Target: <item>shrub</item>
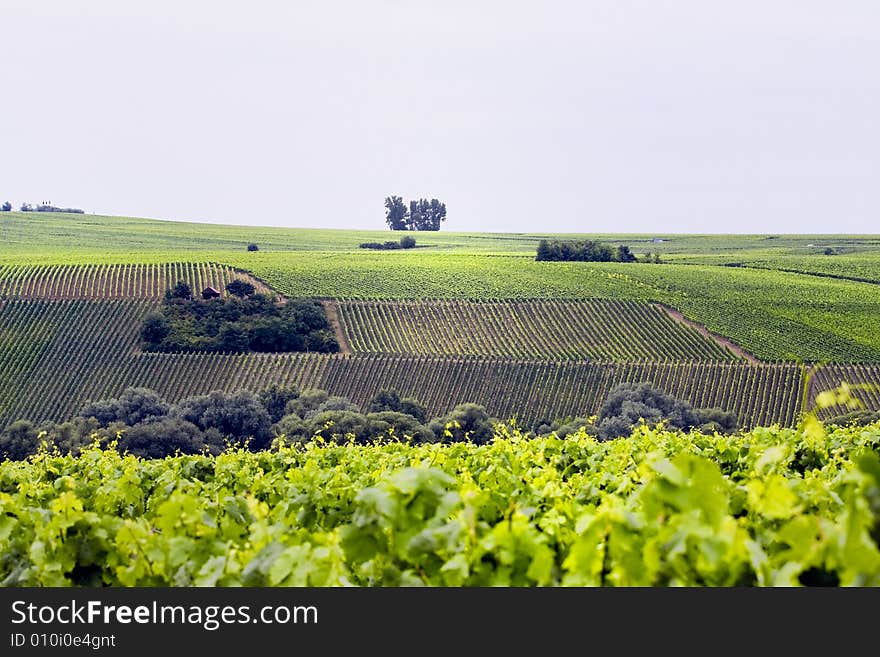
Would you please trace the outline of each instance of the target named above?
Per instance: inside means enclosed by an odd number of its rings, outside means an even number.
[[[398,241],[372,242],[367,242],[359,244],[359,248],[379,250],[393,250],[414,248],[416,245],[416,239],[410,236],[404,236]]]
[[[829,418],[826,422],[827,425],[845,426],[849,425],[866,426],[880,421],[880,411],[871,411],[862,409]]]
[[[214,391],[206,395],[188,398],[181,401],[174,409],[175,416],[192,423],[203,430],[215,429],[219,435],[239,441],[250,440],[249,447],[255,451],[268,447],[273,436],[271,429],[271,419],[266,409],[255,395],[248,391],[241,391],[231,394],[220,391]]]
[[[430,431],[412,415],[391,411],[382,411],[367,414],[369,436],[375,437],[388,436],[392,435],[401,440],[409,438],[416,443],[433,442],[435,438],[434,434]]]
[[[433,432],[437,440],[441,442],[460,442],[469,440],[478,445],[490,442],[494,435],[494,426],[496,421],[490,417],[483,406],[471,403],[457,405],[449,414],[441,418],[436,418],[430,423],[428,428]]]
[[[298,414],[292,413],[283,417],[272,426],[274,432],[278,437],[283,436],[285,440],[282,442],[289,443],[304,442],[310,439],[308,424]]]
[[[419,423],[424,424],[426,420],[426,409],[416,400],[412,398],[405,398],[401,399],[398,392],[393,389],[382,389],[376,393],[370,402],[368,408],[368,412],[373,413],[386,411],[390,411],[407,414],[416,419]]]
[[[272,422],[277,423],[284,417],[287,404],[299,396],[299,391],[294,387],[285,387],[277,384],[273,384],[258,393],[258,399],[269,415]]]
[[[24,460],[37,452],[39,446],[38,439],[38,432],[31,421],[25,420],[19,420],[10,424],[0,435],[0,457],[12,460]]]
[[[670,428],[685,430],[705,427],[707,431],[731,432],[736,430],[738,421],[735,415],[718,409],[694,410],[689,403],[652,387],[650,383],[623,383],[614,388],[603,403],[599,415],[598,436],[601,441],[629,435],[634,427],[642,421],[652,427],[664,419]]]
[[[180,418],[164,417],[135,425],[122,431],[117,448],[142,458],[163,458],[179,452],[183,454],[196,454],[207,450],[213,454],[219,454],[224,446],[217,439],[206,442],[206,435],[194,424]]]
[[[318,389],[307,389],[301,392],[299,396],[288,403],[285,409],[285,414],[294,414],[304,419],[307,419],[314,415],[318,407],[326,401],[330,397],[326,391]]]
[[[366,416],[359,413],[347,410],[330,410],[316,413],[309,422],[310,436],[318,436],[326,440],[333,440],[342,443],[350,438],[362,443],[369,440],[369,427]]]
[[[255,243],[249,243],[247,246],[247,251],[251,252],[258,251],[259,249],[258,245]]]
[[[316,414],[328,411],[348,411],[356,413],[360,413],[360,408],[345,397],[337,396],[330,396],[314,410]]]
[[[149,389],[137,387],[131,387],[124,390],[119,398],[102,400],[88,404],[80,411],[79,416],[83,418],[95,418],[101,427],[105,427],[115,422],[120,422],[130,426],[146,420],[164,417],[170,412],[170,406],[155,392]]]
[[[314,351],[329,353],[339,351],[339,346],[322,305],[318,302],[307,300],[293,300],[287,303],[279,303],[276,299],[260,293],[249,294],[254,287],[245,281],[235,281],[228,286],[233,295],[223,299],[204,300],[174,298],[170,290],[159,312],[149,314],[140,328],[144,349],[166,352],[186,351],[239,353],[249,351],[263,352]]]
[[[242,298],[254,294],[255,290],[254,285],[246,281],[239,279],[235,279],[227,283],[225,287],[228,293],[237,297]]]
[[[590,240],[577,241],[541,240],[538,246],[535,261],[577,261],[600,262],[635,262],[636,258],[631,252],[629,247],[625,245],[619,245],[613,250],[611,246]]]

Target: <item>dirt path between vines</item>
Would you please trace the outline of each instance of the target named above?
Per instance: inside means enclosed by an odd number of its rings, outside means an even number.
[[[337,305],[334,301],[322,300],[321,303],[325,310],[325,312],[330,323],[340,348],[340,353],[348,354],[352,353],[349,343],[340,323]]]
[[[735,354],[753,364],[760,364],[760,360],[727,338],[710,331],[703,325],[688,319],[681,312],[676,309],[661,303],[654,303],[653,305],[667,313],[673,320],[697,330],[701,334],[706,337],[727,348]]]

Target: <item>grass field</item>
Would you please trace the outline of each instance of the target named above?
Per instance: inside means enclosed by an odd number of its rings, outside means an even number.
[[[268,227],[184,222],[139,218],[81,214],[7,212],[0,215],[0,258],[20,259],[25,256],[67,262],[80,262],[112,255],[131,254],[135,262],[141,254],[177,252],[239,252],[253,241],[264,251],[358,251],[359,243],[397,238],[402,234],[383,230],[351,230]],[[819,255],[827,247],[868,260],[880,261],[880,237],[875,235],[690,235],[657,233],[619,235],[600,233],[561,234],[531,233],[457,233],[441,231],[413,233],[420,247],[451,252],[534,253],[539,239],[596,239],[618,241],[633,245],[635,252],[658,252],[673,259],[765,257],[791,257]],[[256,210],[247,220],[258,225],[261,219],[297,223],[296,219]]]

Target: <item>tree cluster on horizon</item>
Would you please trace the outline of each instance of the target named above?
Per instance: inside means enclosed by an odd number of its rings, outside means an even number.
[[[444,203],[435,198],[427,199],[411,200],[407,206],[402,197],[393,195],[385,198],[386,222],[391,230],[432,231],[439,231],[441,222],[446,220],[447,209]]]

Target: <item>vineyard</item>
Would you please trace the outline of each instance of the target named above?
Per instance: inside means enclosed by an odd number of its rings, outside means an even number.
[[[196,293],[208,286],[215,287],[222,295],[226,295],[225,284],[237,278],[244,279],[253,284],[258,292],[270,292],[268,287],[248,274],[229,266],[206,262],[180,262],[160,264],[71,265],[14,265],[0,266],[0,299],[95,300],[130,299],[161,299],[165,291],[179,281],[187,281]]]
[[[702,363],[698,362],[626,363],[516,361],[480,358],[380,357],[361,356],[336,359],[327,367],[320,387],[346,396],[362,406],[382,387],[390,386],[425,403],[432,414],[439,414],[464,401],[474,401],[485,405],[491,413],[501,418],[515,418],[524,425],[562,417],[587,416],[597,413],[604,398],[615,385],[625,382],[648,382],[701,408],[717,407],[736,412],[745,427],[776,423],[791,425],[799,414],[802,388],[802,369],[794,364]]]
[[[638,302],[609,300],[557,301],[544,300],[483,302],[458,300],[391,302],[344,301],[338,304],[340,318],[349,342],[355,352],[398,354],[443,355],[481,355],[528,359],[563,360],[732,360],[737,357],[730,350],[694,329],[671,318],[667,312],[655,306]]]
[[[515,418],[526,427],[543,420],[595,414],[609,390],[620,382],[648,382],[699,407],[716,407],[735,412],[744,426],[793,425],[802,409],[804,392],[808,399],[843,382],[873,384],[880,382],[880,371],[871,361],[878,341],[875,322],[864,319],[880,308],[875,286],[828,279],[808,283],[791,274],[699,266],[630,266],[625,270],[601,263],[535,263],[521,256],[445,255],[416,259],[407,254],[394,256],[325,254],[318,268],[307,253],[283,260],[276,254],[251,253],[253,268],[291,294],[358,288],[358,295],[324,301],[352,353],[331,357],[314,354],[161,354],[140,352],[138,332],[143,316],[157,305],[167,287],[182,279],[197,291],[208,284],[222,290],[232,278],[247,278],[262,292],[271,288],[235,267],[211,262],[0,265],[0,428],[17,419],[64,420],[90,401],[115,396],[130,385],[152,388],[171,401],[213,390],[261,389],[273,383],[325,389],[363,406],[380,388],[391,387],[426,404],[429,414],[441,415],[463,401],[483,404],[496,418]],[[673,299],[693,317],[716,318],[708,324],[743,344],[759,344],[764,363],[741,358],[720,338],[686,323],[656,301]],[[794,343],[801,352],[822,352],[838,363],[817,368],[805,392],[806,367],[791,361]],[[725,304],[697,292],[719,268],[732,272],[730,279],[712,281],[712,294],[724,296]],[[859,390],[867,410],[880,410],[880,392]],[[478,289],[493,301],[467,299]],[[804,312],[803,299],[811,299],[811,312]],[[787,354],[787,358],[766,358],[775,353]]]
[[[516,300],[529,299],[607,299],[661,303],[678,310],[713,333],[727,337],[749,353],[765,361],[785,360],[851,362],[880,362],[880,334],[876,329],[876,317],[880,315],[880,295],[875,284],[776,271],[720,266],[671,264],[538,262],[527,256],[513,255],[450,253],[404,253],[384,254],[302,253],[293,258],[286,254],[260,252],[253,258],[230,254],[223,261],[247,269],[284,295],[367,300],[444,299]]]
[[[740,436],[688,434],[639,429],[628,437],[601,443],[583,433],[562,438],[529,438],[501,427],[495,441],[479,447],[471,443],[412,445],[396,442],[365,446],[329,444],[262,452],[230,451],[218,456],[181,456],[147,461],[92,447],[77,457],[43,453],[26,462],[0,462],[0,579],[6,586],[558,586],[880,586],[880,459],[880,425],[827,431],[818,423],[806,423],[797,429],[762,429]]]
[[[528,331],[520,329],[523,355],[539,348],[535,340],[557,345],[556,359],[504,356],[504,345],[517,345],[516,339],[498,341],[503,355],[356,354],[329,356],[314,354],[157,354],[138,351],[138,326],[155,301],[19,300],[0,305],[0,426],[21,418],[34,421],[67,419],[89,401],[116,396],[128,386],[152,387],[170,401],[215,390],[261,389],[273,383],[322,388],[364,406],[381,387],[392,387],[425,403],[430,414],[441,415],[463,401],[481,403],[498,418],[514,417],[526,426],[542,420],[595,414],[608,391],[618,383],[646,381],[699,407],[717,407],[735,412],[746,427],[776,423],[791,426],[800,412],[806,368],[794,363],[751,363],[744,360],[646,359],[627,362],[569,357],[559,336],[564,325],[556,324],[556,331],[529,338]],[[866,365],[829,365],[819,369],[811,384],[810,397],[845,380],[856,382],[878,381],[878,368]],[[657,308],[625,303],[657,323],[672,322]],[[717,345],[677,323],[672,327],[709,351]],[[867,408],[880,411],[880,395],[866,392],[863,396]],[[561,308],[575,307],[588,316],[592,302],[563,302]],[[389,308],[418,313],[418,304],[388,304]],[[523,302],[553,315],[555,308],[549,303]],[[442,308],[450,313],[457,306],[470,307],[456,303]],[[347,302],[342,307],[371,307]],[[417,342],[427,351],[432,341]],[[591,339],[587,328],[577,334]],[[470,345],[489,345],[474,338]],[[421,304],[421,308],[432,308],[438,304]]]
[[[853,396],[860,401],[865,409],[872,411],[880,411],[880,366],[872,364],[842,366],[834,364],[830,364],[817,368],[810,382],[810,396],[812,397],[824,390],[834,389],[845,383],[854,387]],[[822,415],[826,417],[840,415],[852,410],[841,406],[825,409]]]
[[[21,260],[0,266],[0,299],[158,299],[168,285],[187,279],[196,288],[209,284],[222,290],[229,278],[255,276],[251,281],[261,292],[270,287],[287,296],[370,301],[437,300],[493,300],[537,304],[537,300],[612,300],[621,304],[631,301],[661,304],[675,308],[716,335],[725,336],[747,352],[765,361],[796,360],[807,362],[880,362],[880,340],[875,321],[880,312],[877,284],[746,267],[669,264],[663,266],[610,263],[536,262],[528,255],[446,252],[375,254],[336,252],[258,252],[252,253],[204,253],[195,262],[182,262],[193,255],[178,252],[181,261],[173,264],[147,264],[153,256],[144,255],[141,264],[131,255],[105,256],[118,264],[23,264]],[[674,345],[599,348],[594,356],[590,341],[572,335],[575,342],[567,357],[629,359],[628,349],[645,358],[678,357]],[[373,352],[409,353],[410,348],[396,336],[361,337],[365,348]],[[504,344],[503,354],[524,353],[526,357],[555,358],[561,347],[551,355],[534,353],[536,349]],[[481,344],[468,337],[461,353],[485,353],[503,346]],[[449,333],[450,317],[434,309],[439,330]],[[426,353],[440,354],[440,347],[425,337]],[[691,338],[685,338],[699,354],[710,345],[697,348]],[[648,316],[649,326],[664,321]],[[364,316],[367,327],[379,320]],[[562,321],[549,315],[546,323]],[[861,258],[870,267],[871,255]],[[682,326],[674,332],[681,337]]]

